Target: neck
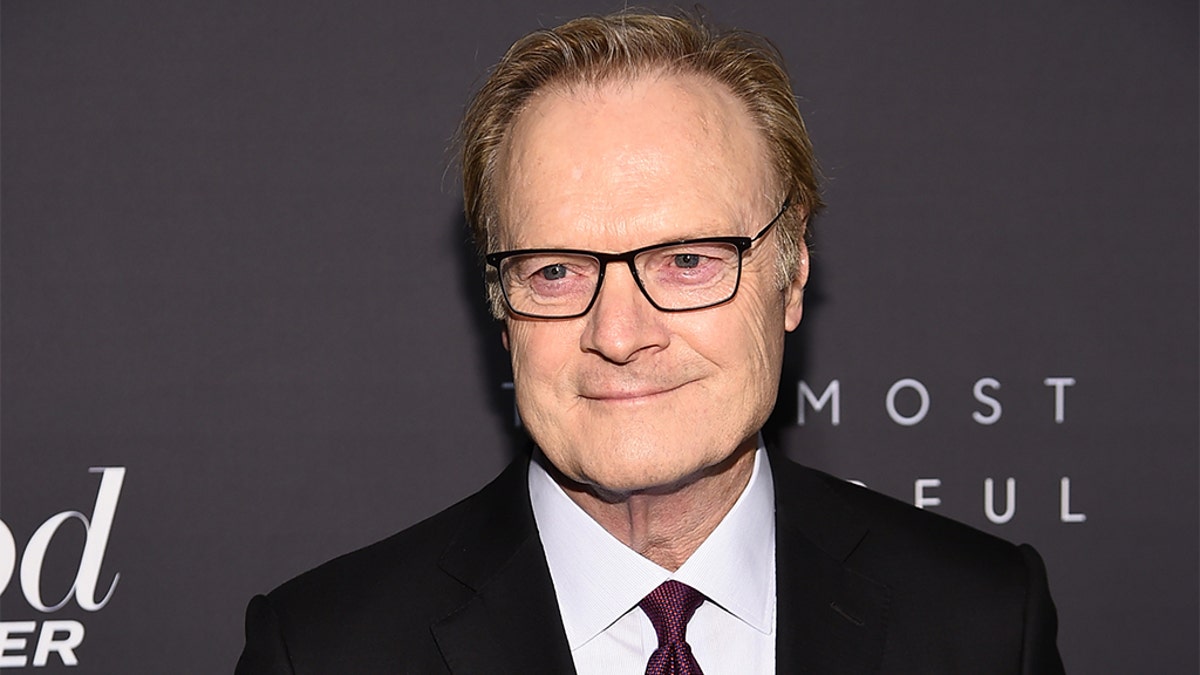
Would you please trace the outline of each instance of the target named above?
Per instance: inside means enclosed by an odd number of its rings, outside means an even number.
[[[712,532],[732,507],[747,485],[753,470],[757,438],[752,436],[724,461],[672,485],[616,494],[603,491],[594,486],[572,482],[552,467],[547,468],[570,498],[607,531],[627,546],[665,569],[675,571],[686,561]]]

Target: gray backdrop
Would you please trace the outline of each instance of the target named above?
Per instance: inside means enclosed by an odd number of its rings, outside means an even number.
[[[5,0],[0,5],[0,218],[0,567],[3,664],[35,663],[42,638],[46,673],[229,673],[240,649],[244,602],[298,572],[415,522],[479,488],[508,461],[517,442],[506,363],[467,252],[450,140],[466,99],[509,43],[531,28],[618,5],[607,2],[472,3]],[[791,340],[774,431],[791,456],[1013,540],[1036,544],[1047,562],[1061,617],[1060,645],[1069,671],[1191,673],[1197,671],[1197,234],[1197,6],[1195,2],[712,2],[713,20],[762,32],[776,40],[787,60],[825,173],[828,210],[818,221],[806,321]]]

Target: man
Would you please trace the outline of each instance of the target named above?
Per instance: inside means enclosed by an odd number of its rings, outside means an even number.
[[[474,496],[413,528],[305,574],[250,604],[240,673],[783,673],[956,673],[1059,672],[1055,614],[1038,554],[767,454],[759,433],[775,403],[785,335],[799,324],[808,266],[805,224],[820,206],[810,145],[779,57],[764,41],[741,33],[715,35],[692,20],[628,13],[580,20],[532,34],[513,46],[474,99],[463,127],[464,190],[468,217],[487,263],[492,305],[512,359],[517,404],[537,449]]]

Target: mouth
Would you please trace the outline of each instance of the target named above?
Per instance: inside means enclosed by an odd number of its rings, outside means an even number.
[[[670,386],[649,386],[622,388],[601,389],[586,391],[580,394],[580,398],[601,403],[625,403],[629,404],[650,401],[664,396],[678,390],[688,383]]]

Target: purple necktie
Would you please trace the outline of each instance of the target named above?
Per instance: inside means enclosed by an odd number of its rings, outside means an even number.
[[[639,605],[651,621],[658,638],[658,647],[652,654],[647,664],[646,675],[702,675],[702,671],[696,661],[686,640],[686,626],[696,610],[706,600],[701,593],[682,583],[670,580],[659,586],[641,601]]]

